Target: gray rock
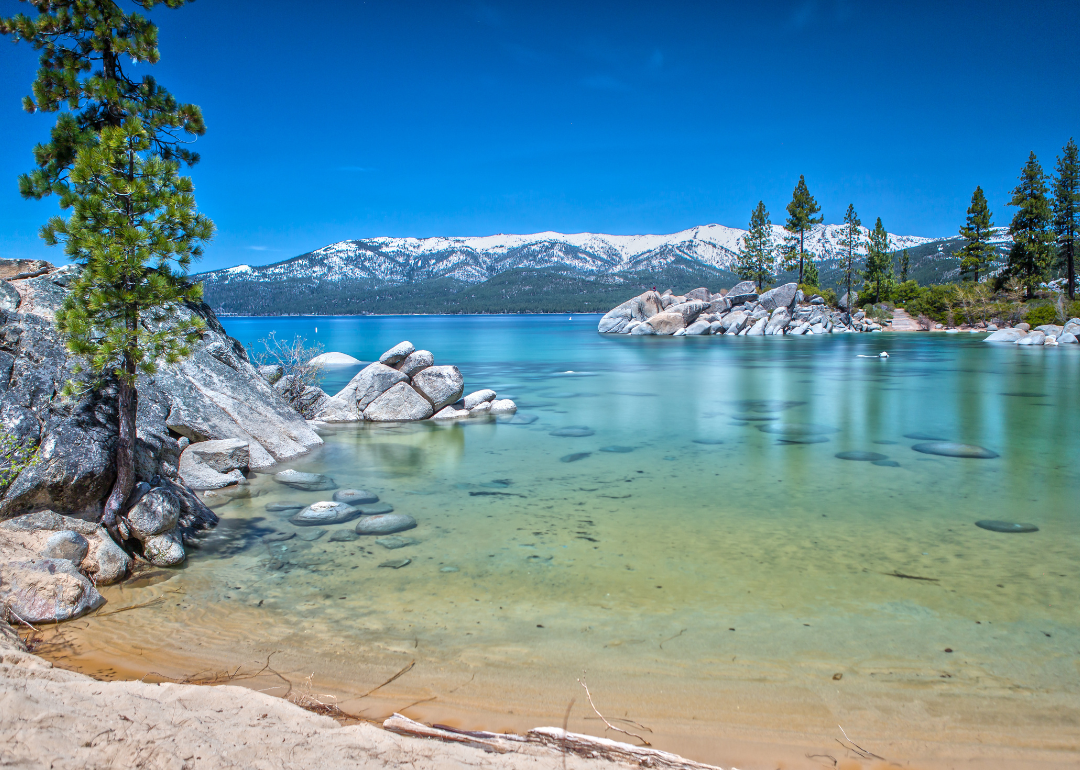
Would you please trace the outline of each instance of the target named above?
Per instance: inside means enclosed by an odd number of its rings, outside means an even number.
[[[707,303],[711,301],[712,296],[709,290],[704,287],[700,287],[687,292],[685,295],[687,301],[694,301],[692,300],[702,301]]]
[[[438,411],[460,399],[464,388],[464,379],[457,366],[431,366],[418,373],[413,380],[412,385],[419,394],[430,403],[433,411]]]
[[[633,328],[630,332],[631,335],[641,336],[650,335],[656,335],[657,333],[655,329],[647,323],[643,322]]]
[[[824,298],[819,295],[814,295],[810,300],[811,305],[819,306],[823,306],[826,304]]]
[[[55,533],[48,537],[42,554],[45,558],[56,559],[67,559],[77,566],[81,564],[89,552],[89,543],[85,537],[77,532],[70,530],[63,530]]]
[[[408,565],[411,563],[411,559],[407,558],[402,558],[400,559],[395,559],[386,561],[379,564],[379,568],[386,568],[399,569]]]
[[[1057,344],[1076,344],[1078,340],[1077,336],[1071,333],[1063,332],[1057,339]]]
[[[757,287],[754,281],[743,281],[732,288],[727,294],[725,298],[733,307],[751,301],[756,301],[758,297]]]
[[[662,311],[663,304],[659,295],[654,290],[644,293],[621,304],[607,313],[598,324],[598,331],[602,333],[618,333],[629,331],[627,327],[631,321],[643,322]]]
[[[364,411],[370,403],[393,386],[409,379],[404,373],[381,363],[373,363],[366,367],[353,377],[346,387],[332,397],[351,406],[354,411]]]
[[[406,514],[394,513],[361,518],[355,526],[356,533],[360,535],[386,535],[408,530],[418,526],[414,518]]]
[[[200,461],[198,455],[191,451],[200,444],[191,444],[186,448],[181,456],[178,471],[185,484],[193,489],[200,490],[214,490],[233,485],[245,480],[244,474],[239,470],[232,470],[226,473],[218,472]]]
[[[517,407],[514,401],[510,399],[497,399],[490,402],[489,414],[510,414],[516,412]]]
[[[297,539],[304,542],[314,542],[326,535],[329,530],[323,529],[319,529],[317,530],[308,531],[297,534]]]
[[[726,313],[730,311],[732,306],[731,302],[726,298],[719,295],[713,295],[708,308],[708,312],[718,316]]]
[[[334,494],[332,498],[334,502],[340,502],[355,506],[358,505],[373,504],[379,502],[379,496],[376,494],[367,490],[359,489],[339,489]]]
[[[404,360],[416,350],[410,341],[403,341],[382,354],[379,359],[379,363],[388,366],[395,366]]]
[[[375,503],[358,505],[357,507],[361,515],[366,516],[371,516],[392,513],[394,510],[394,506],[386,502],[379,502]]]
[[[359,539],[359,535],[354,530],[348,529],[337,530],[332,533],[328,539],[331,542],[347,542]]]
[[[979,459],[993,459],[999,457],[999,454],[989,449],[980,446],[946,441],[931,441],[913,445],[911,449],[921,453],[960,458]]]
[[[746,332],[746,336],[763,336],[768,322],[768,318],[762,317],[757,320],[750,329]]]
[[[736,335],[742,331],[745,326],[748,316],[743,310],[735,310],[723,318],[721,322],[723,325],[724,333],[730,335]]]
[[[858,292],[852,292],[853,297],[849,302],[849,297],[846,291],[838,304],[841,309],[846,311],[851,309],[853,303],[857,303],[858,299]]]
[[[288,519],[294,526],[317,526],[337,524],[353,520],[361,515],[359,509],[344,502],[321,501],[308,506]]]
[[[1031,330],[1031,325],[1025,322],[1023,322],[1015,325],[1013,328],[1021,330],[1027,332]]]
[[[271,503],[264,506],[264,510],[268,512],[292,512],[301,510],[306,507],[306,504],[293,501],[283,501],[275,503]]]
[[[332,478],[321,474],[305,473],[290,469],[274,474],[274,480],[286,486],[305,491],[320,491],[337,489],[337,485]]]
[[[390,536],[376,539],[375,543],[389,550],[394,550],[418,544],[419,541],[413,538],[406,538],[395,536]]]
[[[452,406],[447,406],[432,416],[431,420],[454,420],[469,417],[469,410],[457,409]]]
[[[279,364],[274,364],[270,365],[262,365],[257,368],[258,373],[271,385],[273,385],[280,381],[284,375],[284,368]]]
[[[987,325],[986,330],[986,331],[991,332],[995,332],[999,330],[999,327],[995,324],[990,323],[992,324]]]
[[[1017,340],[1015,344],[1022,345],[1044,345],[1047,336],[1041,331],[1032,331]]]
[[[126,575],[132,563],[127,553],[116,544],[102,527],[96,523],[65,516],[47,510],[28,514],[0,523],[0,531],[18,532],[38,535],[48,532],[74,531],[87,538],[89,553],[82,561],[82,569],[91,576],[97,585],[106,585],[116,582]]]
[[[724,334],[724,328],[722,320],[718,320],[710,323],[708,333],[713,335],[720,334]]]
[[[673,305],[665,310],[665,313],[676,313],[683,317],[683,326],[686,327],[695,322],[698,317],[709,308],[709,303],[700,301],[689,301]]]
[[[1048,337],[1058,337],[1062,332],[1063,326],[1052,324],[1046,324],[1035,327],[1035,330],[1043,332]]]
[[[176,566],[184,562],[186,557],[179,530],[175,529],[169,532],[148,537],[143,543],[143,555],[153,566],[168,567]]]
[[[136,505],[130,509],[126,517],[130,527],[132,535],[145,544],[147,538],[173,530],[179,524],[180,510],[179,502],[169,489],[155,488],[142,497]]]
[[[794,308],[796,304],[796,298],[799,290],[797,283],[788,283],[781,286],[762,293],[758,299],[760,306],[770,311],[775,311],[776,309],[783,308],[790,310]]]
[[[342,399],[335,396],[327,398],[321,402],[318,408],[314,413],[314,420],[327,423],[338,423],[357,422],[363,420],[363,415],[356,404],[351,404]]]
[[[249,466],[249,442],[242,439],[221,439],[189,444],[181,456],[181,469],[185,461],[185,456],[191,461],[199,462],[212,470],[222,474],[238,469],[245,472]]]
[[[1080,337],[1080,319],[1070,319],[1064,326],[1061,333],[1068,333],[1078,337]]]
[[[708,335],[710,332],[710,322],[702,320],[698,320],[686,328],[686,336],[695,336]]]
[[[643,325],[651,328],[655,334],[666,335],[670,335],[685,328],[685,317],[680,313],[674,313],[665,311],[654,316],[647,320]],[[633,332],[637,333],[640,327]]]
[[[487,416],[490,412],[492,402],[481,402],[469,410],[469,416],[474,417]]]
[[[0,310],[10,313],[13,313],[17,311],[21,302],[21,298],[16,288],[6,281],[0,279]]]
[[[787,307],[778,307],[773,311],[771,316],[768,320],[765,329],[765,335],[782,335],[790,322],[790,315]]]
[[[35,558],[23,549],[19,549],[14,553],[7,552],[0,554],[0,610],[5,618],[15,622],[22,621],[32,624],[64,621],[79,617],[103,605],[105,601],[87,578],[68,559]],[[27,558],[6,558],[20,555]]]
[[[494,390],[486,389],[474,392],[466,396],[463,401],[463,409],[470,410],[481,403],[494,401],[497,395]]]
[[[396,368],[410,378],[414,376],[419,372],[433,365],[434,361],[433,355],[430,351],[422,350],[418,350],[409,354]]]
[[[406,383],[400,382],[389,389],[373,401],[365,410],[364,415],[366,420],[378,422],[423,420],[433,416],[433,406],[429,401]]]
[[[266,543],[281,542],[285,542],[295,537],[297,533],[291,532],[275,531],[261,537],[262,541]]]

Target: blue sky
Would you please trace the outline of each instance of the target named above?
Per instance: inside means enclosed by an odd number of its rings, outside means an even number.
[[[471,0],[295,3],[270,0],[200,0],[178,10],[156,9],[162,57],[153,74],[180,99],[202,105],[209,131],[198,143],[203,161],[192,170],[199,206],[219,228],[200,269],[278,261],[347,238],[537,232],[666,233],[713,222],[745,228],[752,207],[762,198],[778,223],[800,173],[833,223],[852,201],[865,223],[880,215],[890,232],[932,236],[956,233],[976,184],[984,187],[999,225],[1012,216],[1004,204],[1029,151],[1035,150],[1047,171],[1070,136],[1080,137],[1080,2],[861,2],[814,0],[739,2],[478,2]],[[26,115],[19,106],[37,68],[34,51],[3,38],[0,49],[0,256],[63,259],[39,241],[36,229],[58,209],[55,200],[28,203],[17,195],[16,175],[31,168],[31,145],[45,137],[55,115]],[[24,2],[0,0],[0,15],[29,8]]]

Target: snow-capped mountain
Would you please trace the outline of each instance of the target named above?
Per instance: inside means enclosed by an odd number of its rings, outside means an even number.
[[[597,277],[621,272],[661,270],[674,262],[724,270],[732,268],[745,230],[712,224],[667,235],[625,235],[540,233],[529,235],[497,235],[477,237],[390,238],[384,237],[339,242],[279,263],[263,266],[242,265],[195,276],[211,289],[230,285],[302,280],[315,283],[339,281],[359,282],[375,286],[394,286],[437,278],[451,278],[471,284],[479,284],[505,271],[521,268],[552,268],[585,277]],[[805,250],[821,261],[840,256],[841,225],[817,225],[805,235]],[[890,250],[910,248],[935,239],[889,234]],[[773,225],[776,244],[782,243],[787,233],[781,226]],[[869,230],[862,228],[865,241]]]

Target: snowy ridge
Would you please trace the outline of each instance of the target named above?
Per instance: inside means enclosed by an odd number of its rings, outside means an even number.
[[[569,234],[546,232],[527,235],[496,235],[477,237],[395,238],[383,237],[339,242],[277,264],[255,267],[243,265],[202,274],[197,279],[213,285],[298,279],[315,283],[326,281],[357,281],[378,285],[397,285],[446,276],[475,285],[506,271],[521,268],[551,268],[586,276],[598,276],[627,271],[649,271],[663,268],[675,261],[719,269],[732,269],[745,230],[712,224],[665,235],[612,235],[585,233]],[[805,235],[805,251],[819,261],[840,257],[841,225],[817,225]],[[890,249],[909,248],[935,239],[889,234]],[[788,234],[781,226],[773,225],[774,239],[778,246]],[[863,227],[864,246],[858,253],[865,254],[865,241],[870,231]]]

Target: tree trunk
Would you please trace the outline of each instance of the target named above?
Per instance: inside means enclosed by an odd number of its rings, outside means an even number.
[[[800,248],[799,271],[799,283],[803,284],[803,270],[804,248],[804,230],[800,230]]]
[[[1067,246],[1066,250],[1067,262],[1068,286],[1068,296],[1071,301],[1075,300],[1075,285],[1074,262],[1074,245],[1070,242]]]
[[[127,351],[124,357],[124,368],[126,376],[120,378],[118,396],[118,439],[116,451],[116,478],[102,514],[101,522],[116,542],[123,546],[130,536],[126,526],[121,527],[121,518],[126,512],[125,505],[135,484],[135,461],[136,421],[138,394],[134,384],[136,369],[134,357]]]

